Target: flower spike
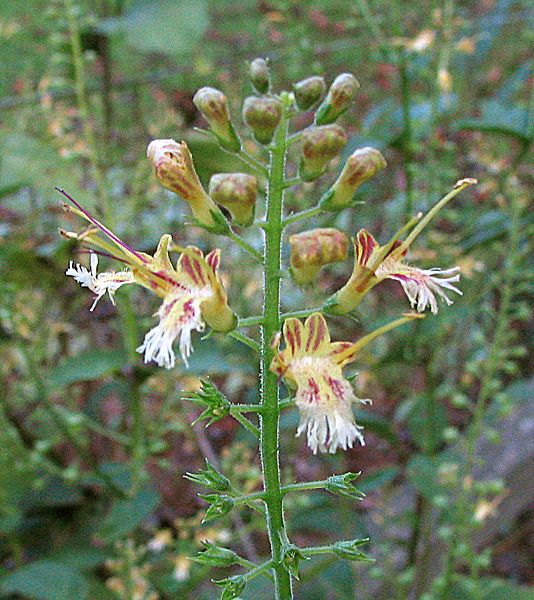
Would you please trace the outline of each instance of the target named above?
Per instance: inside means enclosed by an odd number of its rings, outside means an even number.
[[[272,372],[283,378],[289,387],[296,390],[296,404],[300,412],[300,422],[297,432],[297,437],[305,432],[307,436],[307,444],[315,455],[316,451],[335,453],[339,447],[345,450],[352,448],[355,440],[365,445],[361,426],[356,424],[352,410],[352,402],[368,402],[357,398],[348,380],[342,375],[342,368],[354,360],[357,352],[374,338],[388,330],[401,325],[420,315],[410,314],[385,326],[354,343],[348,342],[331,342],[327,324],[321,313],[313,313],[303,324],[299,319],[289,318],[284,322],[283,331],[285,346],[283,350],[276,349],[270,368]]]

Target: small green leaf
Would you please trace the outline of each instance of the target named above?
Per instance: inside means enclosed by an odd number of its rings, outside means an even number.
[[[415,399],[408,416],[408,427],[412,437],[419,447],[427,452],[431,452],[437,449],[443,440],[443,432],[448,423],[447,412],[443,404],[438,400],[429,395],[422,394]]]

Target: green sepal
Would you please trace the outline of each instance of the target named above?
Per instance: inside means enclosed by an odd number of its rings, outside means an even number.
[[[346,207],[335,207],[331,205],[331,200],[335,193],[335,188],[331,187],[324,193],[319,202],[319,207],[323,210],[327,211],[336,212]]]
[[[212,490],[219,492],[227,492],[232,488],[229,480],[212,466],[207,459],[205,459],[206,469],[201,470],[197,473],[186,473],[184,476],[187,480]]]
[[[325,125],[330,124],[334,122],[348,110],[348,106],[340,111],[336,113],[333,106],[328,102],[323,102],[316,111],[315,116],[314,123],[317,125]]]
[[[208,419],[207,427],[230,414],[230,402],[223,393],[219,391],[217,387],[208,380],[201,380],[201,389],[195,392],[191,392],[184,395],[182,399],[187,400],[197,405],[206,407],[204,411],[194,420],[193,425],[205,419]]]
[[[246,583],[246,578],[240,574],[220,580],[212,580],[213,583],[218,586],[224,588],[222,593],[219,600],[234,600],[240,596],[241,592],[245,589]]]
[[[210,210],[210,214],[213,220],[214,224],[210,225],[201,222],[195,217],[193,217],[192,224],[205,230],[216,235],[220,235],[227,236],[231,233],[231,229],[230,225],[228,221],[222,212],[217,208],[217,210]]]
[[[200,494],[198,496],[210,504],[204,517],[201,522],[203,523],[220,518],[230,512],[236,503],[233,498],[227,495],[221,494],[208,494],[204,495]]]
[[[339,305],[336,298],[336,294],[334,294],[327,299],[322,306],[321,309],[323,313],[334,315],[339,313],[335,309]]]
[[[337,542],[332,545],[332,551],[337,555],[345,560],[369,562],[373,562],[376,560],[369,557],[359,550],[358,548],[369,541],[368,537],[363,539],[341,541]]]
[[[229,137],[225,138],[220,136],[212,130],[212,132],[216,138],[220,146],[225,150],[232,153],[239,153],[242,147],[240,138],[235,131],[232,123],[229,123],[228,132]]]
[[[309,560],[296,545],[292,544],[285,536],[280,536],[282,541],[281,554],[281,563],[285,570],[293,577],[299,581],[299,564],[301,560]]]
[[[361,473],[354,473],[350,472],[342,475],[334,475],[329,477],[324,488],[329,492],[344,497],[361,500],[366,496],[351,483],[358,478]]]
[[[200,551],[196,556],[191,558],[191,560],[200,564],[208,565],[214,567],[228,567],[235,564],[239,564],[241,561],[240,557],[233,551],[227,548],[219,547],[208,541],[203,541],[204,550]]]

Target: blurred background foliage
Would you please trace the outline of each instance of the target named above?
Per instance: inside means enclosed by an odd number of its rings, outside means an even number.
[[[338,227],[353,235],[363,226],[384,240],[413,212],[427,209],[461,177],[477,177],[481,184],[455,201],[412,253],[421,265],[461,265],[463,296],[454,306],[378,341],[360,359],[355,383],[360,396],[374,398],[374,406],[357,414],[366,428],[366,448],[315,458],[294,435],[297,412],[284,413],[281,448],[286,481],[320,479],[344,470],[363,471],[358,484],[367,497],[358,504],[319,493],[287,497],[288,526],[295,542],[301,545],[369,535],[373,564],[313,560],[304,565],[296,597],[314,600],[438,598],[490,600],[531,598],[534,521],[530,504],[534,488],[532,382],[527,351],[530,313],[528,243],[533,218],[527,209],[532,182],[533,90],[532,54],[534,13],[528,0],[433,0],[416,4],[393,0],[360,1],[224,0],[28,0],[0,3],[1,76],[0,81],[0,373],[0,597],[57,600],[216,598],[207,566],[190,561],[205,540],[232,547],[252,561],[268,553],[260,516],[249,509],[200,526],[206,506],[182,475],[202,467],[205,457],[248,492],[258,489],[260,477],[254,439],[228,416],[205,429],[202,423],[190,427],[199,410],[179,397],[206,374],[235,402],[257,402],[255,356],[230,338],[197,339],[190,371],[180,366],[168,373],[142,364],[134,349],[151,322],[152,300],[141,291],[120,290],[125,300],[115,308],[103,302],[89,314],[90,298],[62,274],[76,249],[57,235],[58,227],[79,227],[62,209],[55,185],[63,187],[90,209],[107,213],[108,225],[134,246],[151,252],[162,233],[171,232],[177,242],[209,248],[213,242],[205,232],[188,224],[187,205],[158,186],[143,154],[151,138],[187,139],[204,183],[212,173],[243,169],[194,128],[203,124],[190,99],[199,86],[212,85],[226,92],[237,124],[242,96],[250,94],[245,62],[260,55],[270,58],[277,90],[314,73],[331,81],[339,72],[352,71],[362,83],[355,108],[343,120],[351,138],[344,154],[367,144],[382,150],[389,169],[357,192],[363,203],[341,214],[317,217],[312,224]],[[248,256],[219,237],[232,307],[242,316],[258,313],[261,283]],[[335,339],[353,339],[396,315],[405,301],[397,287],[384,284],[367,298],[356,321],[332,319]],[[285,309],[314,306],[348,278],[349,262],[323,273],[317,286],[305,290],[284,282]],[[287,210],[314,206],[333,173],[286,196]],[[269,598],[270,583],[255,580],[247,587],[244,598]],[[258,234],[244,232],[251,245],[262,247]]]

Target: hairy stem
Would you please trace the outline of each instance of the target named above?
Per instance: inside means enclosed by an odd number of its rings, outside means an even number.
[[[265,229],[263,319],[261,345],[261,362],[260,385],[263,410],[261,414],[261,453],[268,529],[275,579],[275,596],[277,600],[285,600],[293,598],[290,576],[281,563],[281,540],[286,538],[283,510],[283,494],[281,488],[279,454],[279,393],[277,376],[269,370],[273,354],[271,343],[281,324],[280,307],[280,290],[282,219],[285,162],[287,146],[287,117],[288,107],[286,101],[281,122],[276,132],[270,160],[267,199],[267,212]]]

